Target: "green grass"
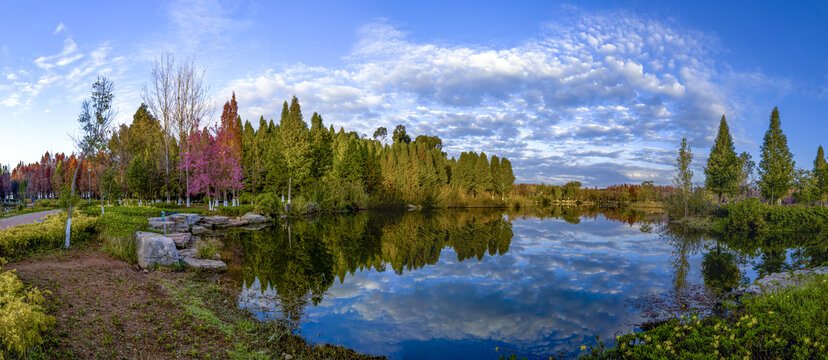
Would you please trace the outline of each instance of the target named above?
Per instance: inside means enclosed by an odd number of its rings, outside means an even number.
[[[202,259],[214,259],[219,252],[221,244],[217,240],[213,239],[205,240],[199,242],[197,246],[197,256]]]
[[[0,257],[14,259],[31,253],[58,248],[64,244],[67,215],[63,212],[45,217],[41,222],[20,225],[10,228],[0,230]],[[71,229],[71,238],[73,243],[81,243],[95,237],[95,230],[96,218],[76,213],[73,217]]]
[[[580,359],[744,359],[828,359],[828,279],[828,275],[810,276],[803,285],[759,296],[745,298],[740,305],[731,305],[727,316],[700,319],[695,317],[675,319],[648,331],[626,334],[617,338],[614,347],[608,347],[602,343],[585,351]]]

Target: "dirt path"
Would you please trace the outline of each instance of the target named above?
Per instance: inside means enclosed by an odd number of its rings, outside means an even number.
[[[13,216],[8,218],[0,219],[0,229],[3,229],[23,224],[32,223],[36,222],[40,220],[49,215],[57,213],[63,210],[59,209],[26,214]]]
[[[183,274],[166,272],[143,273],[125,262],[111,258],[90,245],[41,258],[24,260],[4,266],[4,270],[16,269],[20,278],[25,282],[50,292],[46,297],[47,314],[56,317],[56,324],[47,338],[48,357],[91,359],[117,359],[226,358],[227,343],[218,331],[206,328],[201,322],[189,315],[168,296],[160,284]]]

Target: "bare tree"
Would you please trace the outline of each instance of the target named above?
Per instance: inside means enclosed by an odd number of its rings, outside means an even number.
[[[165,162],[166,182],[165,191],[166,201],[170,202],[170,175],[169,177],[170,167],[169,145],[173,134],[173,112],[175,104],[176,89],[175,64],[173,53],[165,52],[153,63],[151,73],[151,85],[149,89],[145,86],[142,93],[143,100],[148,106],[154,117],[159,120],[164,134],[165,152]]]
[[[78,172],[85,157],[92,156],[103,149],[106,144],[106,136],[116,115],[112,105],[114,98],[114,83],[105,77],[99,76],[92,87],[92,98],[83,101],[81,114],[78,119],[83,135],[79,138],[73,137],[73,141],[80,154],[79,160],[72,179],[71,193],[68,203],[66,228],[65,233],[65,248],[69,247],[70,243],[72,212],[72,203],[74,199],[76,181]],[[102,203],[102,214],[103,212],[103,201]]]
[[[185,141],[189,133],[193,131],[197,120],[207,116],[211,113],[212,108],[207,95],[209,89],[203,82],[204,75],[207,70],[201,69],[197,69],[195,65],[195,56],[188,62],[183,63],[176,69],[175,80],[175,100],[172,113],[173,115],[173,122],[178,132],[179,145],[184,144],[186,147],[185,151],[189,151],[189,144]],[[186,199],[187,206],[190,207],[189,182],[189,169],[185,167]],[[179,191],[179,204],[181,201],[181,196]]]

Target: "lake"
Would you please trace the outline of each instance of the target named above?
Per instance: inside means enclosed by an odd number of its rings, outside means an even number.
[[[577,357],[582,345],[596,345],[596,335],[611,344],[616,335],[642,328],[642,324],[696,311],[709,314],[719,292],[749,282],[764,273],[804,267],[828,261],[825,242],[806,239],[710,239],[661,224],[661,217],[628,210],[575,207],[554,207],[530,211],[454,210],[430,212],[362,212],[355,214],[322,216],[306,220],[283,221],[262,230],[232,231],[226,238],[222,257],[228,261],[229,275],[239,286],[238,306],[252,312],[260,320],[282,320],[310,341],[343,345],[358,351],[400,359],[493,359],[513,352],[531,358],[556,356]]]

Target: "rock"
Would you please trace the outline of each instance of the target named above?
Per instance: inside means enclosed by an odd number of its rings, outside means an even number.
[[[187,257],[182,260],[185,266],[193,268],[200,271],[213,271],[222,272],[227,270],[227,265],[223,262],[219,260],[214,260],[200,259],[193,257]]]
[[[167,237],[171,238],[175,244],[179,248],[185,248],[191,240],[193,234],[185,232],[180,233],[175,233],[167,234]]]
[[[809,275],[824,274],[828,274],[828,266],[825,266],[817,268],[793,271],[793,273],[789,272],[775,273],[769,274],[759,279],[753,284],[747,286],[743,286],[735,290],[733,294],[748,294],[757,295],[765,293],[777,291],[788,287],[800,285],[804,280],[809,279]]]
[[[249,224],[263,223],[271,221],[272,219],[268,217],[261,215],[253,213],[246,213],[246,214],[239,218],[239,220],[241,220],[245,221]]]
[[[149,228],[157,230],[164,230],[166,226],[166,231],[172,231],[175,227],[175,223],[171,221],[165,221],[160,218],[149,218],[148,221]]]
[[[204,227],[216,227],[227,226],[229,222],[229,218],[227,216],[214,215],[210,216],[202,217],[199,223],[207,226]]]
[[[193,248],[188,248],[190,249],[183,249],[179,251],[179,257],[183,260],[187,258],[198,258],[198,253],[197,249]],[[221,257],[219,253],[216,253],[212,260],[221,260]],[[207,260],[211,260],[209,259],[204,259]]]
[[[226,225],[224,226],[231,227],[239,227],[244,226],[248,224],[248,222],[240,219],[230,219]]]
[[[198,235],[206,233],[210,231],[206,228],[202,226],[198,225],[193,225],[191,229],[191,233],[194,235]]]
[[[199,222],[202,218],[198,214],[186,213],[179,213],[177,214],[169,215],[167,220],[173,221],[179,223],[184,223],[189,226],[194,225]]]
[[[178,262],[179,259],[175,244],[172,239],[161,234],[140,231],[135,233],[136,239],[136,249],[138,264],[143,268],[148,268],[156,264],[163,266],[168,266]]]

